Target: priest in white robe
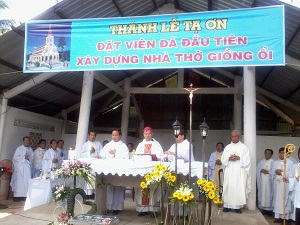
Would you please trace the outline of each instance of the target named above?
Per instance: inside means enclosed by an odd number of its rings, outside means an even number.
[[[271,165],[273,161],[272,157],[273,155],[273,150],[271,149],[265,149],[264,154],[265,158],[260,161],[257,166],[256,169],[257,187],[258,207],[264,215],[265,214],[272,215],[272,211],[273,209],[272,205],[273,191],[271,180],[270,169],[271,171]]]
[[[295,209],[294,211],[295,213],[294,218],[290,218],[295,221],[295,224],[300,224],[300,181],[299,183],[300,175],[300,163],[299,161],[295,164],[294,164],[292,169],[291,170],[291,174],[289,180],[289,189],[290,193],[289,194],[290,196],[292,192],[292,205]],[[300,149],[299,147],[298,153],[298,157],[300,160]]]
[[[10,183],[13,193],[14,202],[15,201],[20,201],[25,200],[27,195],[29,182],[29,179],[31,179],[31,174],[32,170],[31,170],[33,162],[34,156],[32,148],[30,146],[30,139],[27,135],[23,139],[23,145],[19,146],[16,150],[13,157],[12,161],[14,165],[14,170],[12,176],[11,183]]]
[[[100,157],[103,159],[129,159],[129,150],[126,144],[122,142],[121,137],[121,130],[113,130],[112,133],[112,141],[111,141],[105,145],[100,153]],[[127,188],[120,186],[115,186],[109,185],[107,188],[107,201],[106,206],[108,211],[112,211],[114,213],[112,214],[117,214],[124,209],[125,189]]]
[[[101,143],[98,141],[96,141],[96,132],[94,131],[90,131],[89,134],[88,141],[84,143],[81,152],[81,158],[99,158],[100,153],[103,147]]]
[[[189,162],[189,149],[190,143],[189,141],[185,139],[185,133],[184,131],[180,131],[180,132],[177,138],[176,137],[177,147],[177,159],[182,160],[185,162]],[[173,144],[168,151],[165,151],[164,154],[168,155],[168,161],[173,161],[175,160],[176,144]],[[191,162],[195,161],[193,153],[193,147],[191,144]]]
[[[246,200],[251,189],[250,164],[250,156],[248,148],[240,141],[240,133],[234,129],[231,133],[231,143],[225,147],[224,152],[221,159],[224,169],[224,176],[223,193],[222,197],[223,201],[223,212],[228,212],[233,209],[236,213],[242,213],[241,208],[246,204]]]
[[[216,145],[216,151],[211,154],[209,159],[208,162],[208,177],[209,179],[214,181],[217,187],[218,186],[223,185],[223,177],[225,176],[222,176],[221,183],[220,185],[219,170],[224,168],[223,167],[221,160],[224,148],[224,144],[222,142],[218,142]]]
[[[44,139],[40,139],[38,143],[38,148],[34,150],[34,154],[33,169],[33,177],[39,177],[42,172],[42,164],[44,155],[46,151],[46,140]]]
[[[69,151],[66,149],[64,149],[64,141],[62,140],[58,140],[57,143],[57,150],[59,153],[60,158],[61,156],[61,162],[63,162],[63,160],[68,160],[69,158]]]
[[[284,209],[283,205],[285,204],[285,212],[286,212],[285,217],[287,220],[293,218],[292,201],[291,197],[289,194],[288,189],[289,191],[289,186],[287,182],[286,182],[284,178],[286,177],[290,177],[290,176],[292,172],[291,170],[294,164],[289,158],[286,158],[286,173],[285,177],[283,173],[284,165],[284,147],[283,147],[279,149],[279,159],[274,161],[272,164],[271,169],[272,183],[274,195],[273,193],[273,203],[272,201],[274,215],[275,219],[274,221],[275,223],[279,223],[283,221],[284,215]],[[284,187],[286,191],[285,199],[285,203],[283,201]]]
[[[57,141],[53,139],[50,142],[50,148],[45,152],[43,160],[43,173],[49,174],[50,172],[55,170],[59,168],[59,165],[61,165],[61,156],[60,158],[59,153],[57,150]]]
[[[143,216],[149,214],[149,212],[158,212],[160,209],[160,197],[159,190],[157,189],[150,188],[150,199],[149,204],[146,205],[142,203],[142,191],[140,187],[136,187],[135,190],[135,195],[137,203],[136,204],[136,209],[139,213],[139,216]],[[142,142],[138,144],[137,148],[136,149],[136,154],[154,154],[159,158],[163,156],[163,150],[159,142],[156,141],[153,137],[153,131],[151,127],[145,127],[143,133],[144,138]]]

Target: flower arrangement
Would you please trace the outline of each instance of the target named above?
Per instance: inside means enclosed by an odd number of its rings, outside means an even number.
[[[221,200],[219,192],[219,188],[216,187],[213,181],[208,180],[204,179],[198,179],[196,184],[197,184],[198,187],[200,192],[201,193],[209,200],[210,200],[215,204],[218,206],[219,206],[222,204],[222,200]]]
[[[191,204],[196,206],[195,199],[195,195],[194,197],[193,191],[186,182],[185,183],[181,183],[179,189],[175,190],[170,198],[170,203],[174,203],[177,202],[183,205],[187,205]]]
[[[84,179],[87,183],[93,186],[92,180],[93,181],[95,180],[95,176],[90,173],[90,165],[86,163],[77,160],[73,160],[71,161],[67,161],[62,164],[61,168],[56,170],[56,175],[57,173],[58,177],[66,179],[67,178],[76,177],[80,177]]]
[[[144,176],[145,181],[141,181],[140,185],[144,192],[145,190],[151,186],[164,182],[169,186],[174,186],[176,180],[176,176],[171,172],[168,170],[167,166],[158,164],[157,163],[154,167],[154,170],[150,172],[145,175]]]
[[[72,217],[71,216],[68,212],[63,212],[58,216],[57,221],[55,221],[51,223],[47,224],[50,225],[63,225],[68,224],[68,220]]]
[[[62,185],[60,186],[56,186],[52,188],[52,195],[54,202],[62,201],[66,199],[67,199],[68,193],[70,192],[71,188],[72,187]]]

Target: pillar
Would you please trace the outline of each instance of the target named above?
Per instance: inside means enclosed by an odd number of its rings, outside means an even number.
[[[82,93],[81,97],[80,108],[78,124],[76,140],[76,148],[75,146],[77,160],[79,157],[80,159],[81,150],[83,145],[86,141],[87,136],[88,132],[88,128],[90,115],[90,111],[91,105],[92,95],[94,76],[95,71],[85,71],[83,77]]]
[[[127,143],[128,129],[129,118],[130,108],[130,89],[129,91],[131,84],[131,79],[129,78],[125,78],[124,89],[126,96],[123,100],[122,110],[121,127],[122,135],[122,139],[124,143]]]
[[[249,210],[256,210],[256,96],[255,73],[255,67],[244,67],[244,112],[244,143],[248,148],[250,152],[250,163],[251,169],[250,167],[251,181],[251,191],[248,198],[247,203]]]
[[[242,99],[243,97],[241,93],[241,96],[238,96],[238,91],[241,87],[240,88],[241,82],[241,77],[239,76],[235,76],[234,79],[234,90],[235,88],[234,101],[233,118],[233,129],[230,130],[237,130],[242,131]]]

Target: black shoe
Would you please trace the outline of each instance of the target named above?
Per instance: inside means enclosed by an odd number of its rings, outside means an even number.
[[[120,210],[113,210],[113,215],[115,215],[119,214]]]
[[[242,210],[240,209],[235,209],[234,211],[237,213],[242,214]]]
[[[140,216],[144,216],[150,214],[147,212],[141,212],[137,215]]]
[[[228,208],[223,208],[223,212],[229,212],[231,210]]]
[[[277,223],[282,223],[283,221],[283,219],[279,218],[277,219],[276,219],[272,222]]]

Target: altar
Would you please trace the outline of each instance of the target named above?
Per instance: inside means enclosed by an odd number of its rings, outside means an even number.
[[[152,171],[155,165],[158,163],[165,165],[171,171],[175,171],[175,162],[145,161],[135,161],[131,159],[78,159],[90,164],[91,172],[96,175],[96,194],[95,201],[97,205],[97,213],[104,215],[106,214],[106,189],[107,185],[121,186],[128,187],[140,187],[140,183],[143,179],[144,175]],[[196,161],[191,162],[191,177],[195,180],[198,178],[202,178],[202,174],[203,166],[202,162]],[[177,172],[182,179],[188,180],[189,170],[189,163],[178,162],[177,168]],[[207,163],[205,163],[205,168],[207,168]]]

